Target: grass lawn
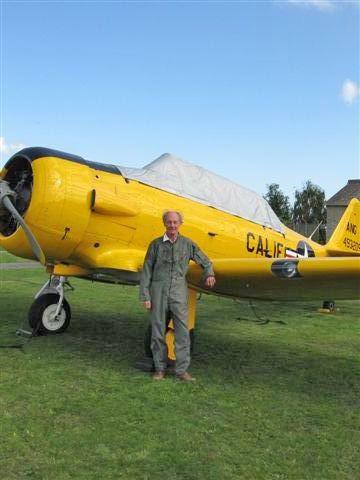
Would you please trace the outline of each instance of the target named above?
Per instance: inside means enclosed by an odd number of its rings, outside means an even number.
[[[13,255],[8,252],[1,247],[0,248],[0,264],[3,263],[25,262],[29,261],[29,260],[19,257]]]
[[[136,288],[98,284],[73,280],[76,291],[67,295],[73,311],[72,323],[66,334],[35,338],[23,351],[0,349],[1,369],[0,398],[1,420],[0,475],[2,480],[34,479],[39,480],[101,479],[152,480],[216,480],[237,479],[356,480],[360,471],[360,335],[360,302],[338,302],[340,311],[332,316],[316,313],[317,304],[258,303],[257,314],[271,320],[267,325],[257,325],[247,303],[205,296],[199,301],[195,351],[191,370],[198,380],[195,385],[183,384],[170,377],[159,383],[152,382],[148,375],[134,369],[133,365],[142,354],[146,317],[138,303]],[[0,271],[1,343],[21,342],[11,335],[26,316],[34,294],[47,277],[40,270]]]

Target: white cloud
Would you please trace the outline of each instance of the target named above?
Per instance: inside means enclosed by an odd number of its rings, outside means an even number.
[[[25,147],[25,145],[19,142],[20,143],[10,143],[12,144],[7,143],[4,137],[0,137],[0,153],[3,154],[10,154],[19,150]]]
[[[354,103],[356,99],[360,96],[360,86],[354,82],[348,79],[344,82],[342,86],[342,90],[341,94],[342,98],[346,103],[350,104]]]
[[[336,8],[336,4],[335,1],[331,0],[288,0],[288,3],[296,5],[310,7],[314,7],[321,11],[332,11]]]

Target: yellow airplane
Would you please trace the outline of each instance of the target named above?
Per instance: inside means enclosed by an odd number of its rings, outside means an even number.
[[[34,147],[21,150],[9,159],[0,174],[0,246],[20,257],[39,260],[50,275],[50,279],[37,294],[29,312],[29,323],[32,328],[39,324],[41,333],[60,333],[68,327],[71,314],[64,292],[68,277],[78,277],[97,281],[124,284],[138,284],[145,253],[151,240],[164,232],[161,217],[164,210],[170,209],[181,211],[186,219],[181,233],[192,238],[213,261],[217,282],[215,288],[209,293],[236,298],[275,300],[307,300],[358,299],[360,295],[360,201],[353,198],[328,243],[321,245],[291,230],[283,225],[262,197],[230,181],[198,167],[166,154],[142,169],[133,169],[91,162],[77,156],[45,148]],[[190,299],[189,330],[193,330],[195,322],[196,292],[207,291],[201,279],[201,269],[191,263],[188,274]],[[174,358],[172,325],[170,322],[167,338],[170,358]]]

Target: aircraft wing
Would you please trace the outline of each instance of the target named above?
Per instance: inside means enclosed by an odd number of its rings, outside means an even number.
[[[113,246],[97,254],[95,249],[90,247],[86,248],[82,247],[75,251],[68,264],[59,263],[54,266],[51,273],[58,276],[75,276],[90,279],[96,281],[101,281],[109,283],[114,283],[135,284],[139,283],[140,275],[139,273],[142,267],[146,251],[132,248],[120,248]]]
[[[360,298],[360,257],[317,257],[319,258],[273,259],[262,258],[248,259],[217,259],[212,262],[216,276],[215,293],[234,297],[255,298],[273,300],[331,300]],[[202,273],[199,267],[191,264],[189,271],[188,278],[190,284],[195,285],[199,283]]]

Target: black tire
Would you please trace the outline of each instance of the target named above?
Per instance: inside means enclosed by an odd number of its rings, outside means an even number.
[[[323,308],[326,309],[330,310],[332,313],[335,309],[335,301],[329,300],[328,301],[324,301],[323,304]]]
[[[152,329],[150,324],[146,330],[144,340],[144,345],[145,355],[150,358],[152,358],[151,343],[151,339]],[[194,329],[189,330],[190,338],[190,349],[191,355],[194,351],[194,344],[195,338]]]
[[[37,298],[30,307],[28,315],[28,321],[31,329],[35,329],[36,333],[45,335],[50,334],[56,334],[64,332],[69,327],[71,316],[71,309],[65,298],[64,300],[59,314],[60,318],[55,322],[50,320],[49,315],[55,311],[59,298],[59,294],[48,293],[50,294],[45,294]],[[58,325],[55,323],[58,322]]]

